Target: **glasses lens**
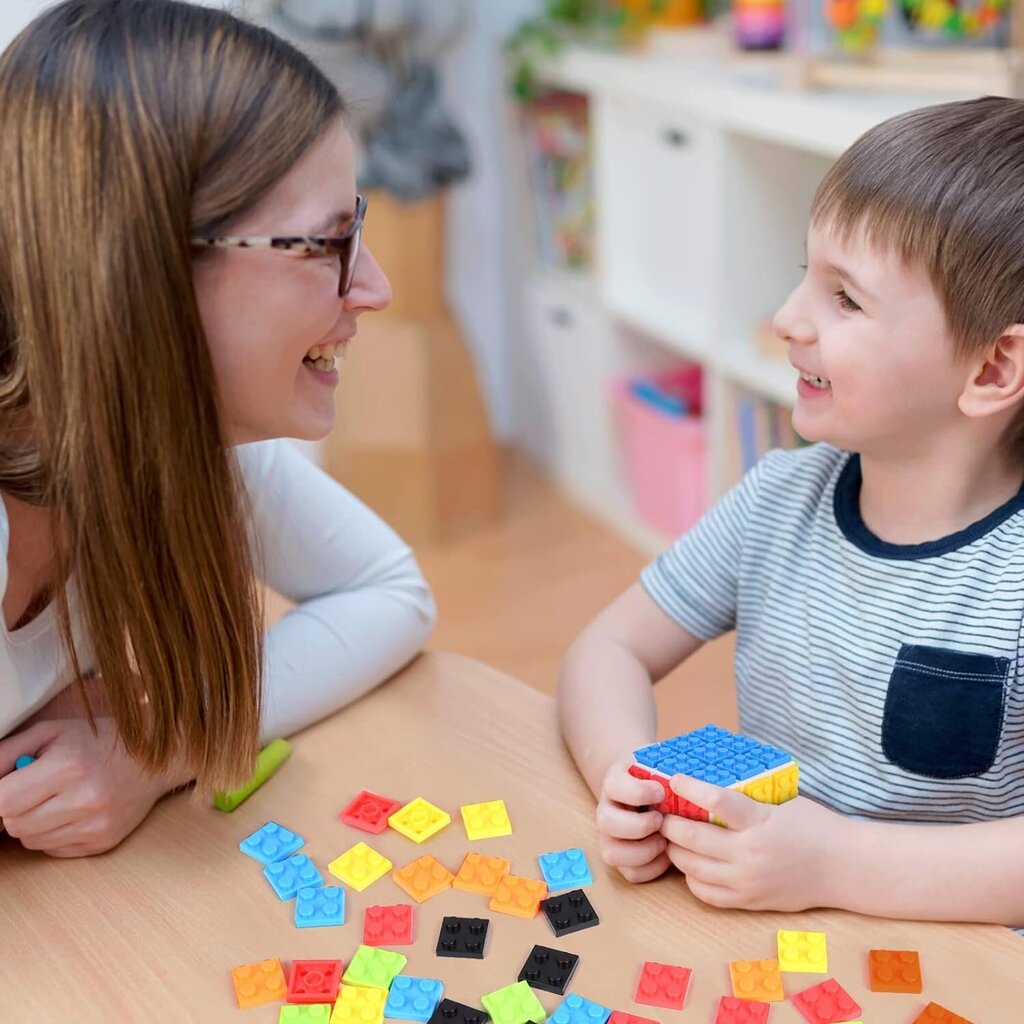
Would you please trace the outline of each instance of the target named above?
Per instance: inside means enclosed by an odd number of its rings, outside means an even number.
[[[360,226],[343,244],[340,262],[339,296],[343,297],[347,295],[351,288],[354,280],[356,264],[358,259],[362,229]]]

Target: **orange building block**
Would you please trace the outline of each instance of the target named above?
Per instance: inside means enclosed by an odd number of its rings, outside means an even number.
[[[231,975],[239,1007],[245,1009],[286,999],[288,985],[280,960],[275,958],[232,968]]]
[[[949,1010],[934,1002],[930,1002],[911,1024],[973,1024],[969,1020]]]
[[[450,888],[455,877],[447,868],[431,855],[424,855],[394,872],[392,876],[397,885],[418,903],[422,903],[429,899]]]
[[[507,874],[500,881],[489,904],[491,910],[530,920],[536,916],[539,910],[540,901],[547,897],[548,889],[546,883],[538,880]]]
[[[510,861],[504,858],[484,856],[478,853],[469,853],[463,861],[452,883],[453,888],[464,891],[482,895],[493,896],[500,882],[510,871]]]
[[[729,967],[734,997],[767,1002],[780,1001],[785,998],[783,990],[782,977],[777,958],[770,959],[730,962]]]
[[[922,993],[922,977],[918,952],[912,951],[903,951],[871,949],[868,954],[869,976],[870,991],[894,993]]]

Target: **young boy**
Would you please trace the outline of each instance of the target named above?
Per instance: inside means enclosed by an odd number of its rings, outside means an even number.
[[[569,747],[595,795],[603,858],[632,882],[653,879],[675,864],[696,897],[716,906],[785,910],[827,906],[892,917],[1024,924],[1024,688],[1019,658],[1024,597],[1024,102],[991,97],[919,109],[885,122],[858,140],[827,173],[812,204],[805,276],[773,320],[800,375],[792,424],[813,446],[792,452],[773,451],[582,633],[566,656],[559,685],[560,715]],[[660,786],[628,775],[630,752],[656,739],[652,684],[710,639],[737,630],[736,677],[741,732],[791,752],[801,765],[801,797],[777,807],[677,775],[672,789],[729,823],[724,828],[644,809],[659,800]]]

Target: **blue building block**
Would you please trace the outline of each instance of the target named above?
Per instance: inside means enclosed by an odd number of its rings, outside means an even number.
[[[573,888],[573,889],[593,884],[592,874],[584,852],[579,848],[573,848],[562,851],[547,853],[538,856],[541,871],[550,891]]]
[[[666,776],[683,774],[721,786],[729,786],[790,763],[793,757],[782,750],[712,725],[636,751],[633,755],[639,764]]]
[[[239,848],[245,854],[266,865],[287,858],[299,850],[304,844],[304,838],[274,822],[269,822],[240,843]]]
[[[549,1018],[548,1024],[605,1024],[611,1014],[611,1009],[586,999],[576,994],[569,994]]]
[[[20,755],[15,762],[15,769],[21,769],[33,763],[36,759],[30,755]]]
[[[441,980],[398,975],[392,983],[384,1010],[384,1018],[389,1019],[405,1020],[426,1024],[432,1016],[443,995],[443,984]]]
[[[297,894],[295,908],[295,923],[297,927],[343,926],[345,919],[345,893],[342,887],[330,887],[301,889]]]
[[[324,878],[307,855],[301,853],[268,865],[264,869],[264,875],[280,899],[287,900],[294,898],[301,889],[323,887]]]

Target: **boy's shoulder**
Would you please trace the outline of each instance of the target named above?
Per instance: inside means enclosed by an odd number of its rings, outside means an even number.
[[[774,449],[765,454],[750,472],[744,482],[755,490],[758,501],[765,501],[802,504],[819,501],[833,490],[836,482],[851,459],[851,452],[823,443],[815,443],[792,449]]]

